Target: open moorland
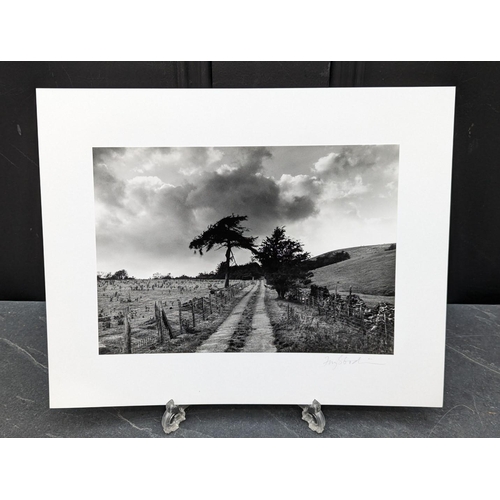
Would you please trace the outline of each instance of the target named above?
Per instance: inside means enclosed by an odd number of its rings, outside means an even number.
[[[388,244],[348,248],[343,250],[349,253],[350,259],[316,269],[312,280],[314,284],[326,287],[333,292],[337,287],[338,292],[348,293],[351,287],[353,292],[361,296],[366,303],[375,304],[382,301],[394,304],[395,282],[396,249],[387,250],[393,246]]]

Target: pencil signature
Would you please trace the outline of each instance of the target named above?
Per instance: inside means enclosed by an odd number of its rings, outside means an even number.
[[[374,361],[372,358],[359,356],[355,357],[349,357],[345,355],[340,355],[335,357],[331,356],[326,356],[323,365],[330,366],[334,370],[340,367],[348,367],[352,366],[365,364],[378,365],[385,365],[385,363],[381,362]]]

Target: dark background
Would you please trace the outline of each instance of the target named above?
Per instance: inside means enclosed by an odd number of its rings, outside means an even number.
[[[499,167],[500,133],[500,63],[493,62],[190,62],[4,62],[0,64],[0,300],[44,300],[43,247],[38,159],[35,88],[86,88],[239,87],[312,87],[453,86],[457,87],[453,161],[448,296],[448,303],[500,303],[500,232],[497,228],[500,217],[500,171]]]

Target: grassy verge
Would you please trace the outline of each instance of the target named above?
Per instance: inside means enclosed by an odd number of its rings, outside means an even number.
[[[278,352],[329,353],[393,354],[393,338],[382,336],[378,334],[365,333],[360,329],[338,322],[326,322],[323,316],[318,316],[301,306],[276,299],[271,292],[265,296],[275,337],[275,344]],[[288,307],[293,308],[293,314],[288,313]]]

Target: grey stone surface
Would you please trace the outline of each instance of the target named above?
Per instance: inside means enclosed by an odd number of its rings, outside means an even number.
[[[214,437],[299,437],[319,439],[345,437],[500,437],[500,306],[448,305],[445,392],[445,400],[443,409],[321,406],[327,422],[323,434],[312,432],[301,418],[302,409],[298,406],[247,405],[235,406],[189,406],[186,411],[186,419],[177,431],[169,435],[163,433],[161,423],[164,407],[101,408],[50,410],[48,406],[47,352],[45,316],[45,302],[0,302],[0,437],[156,437],[168,439]]]

